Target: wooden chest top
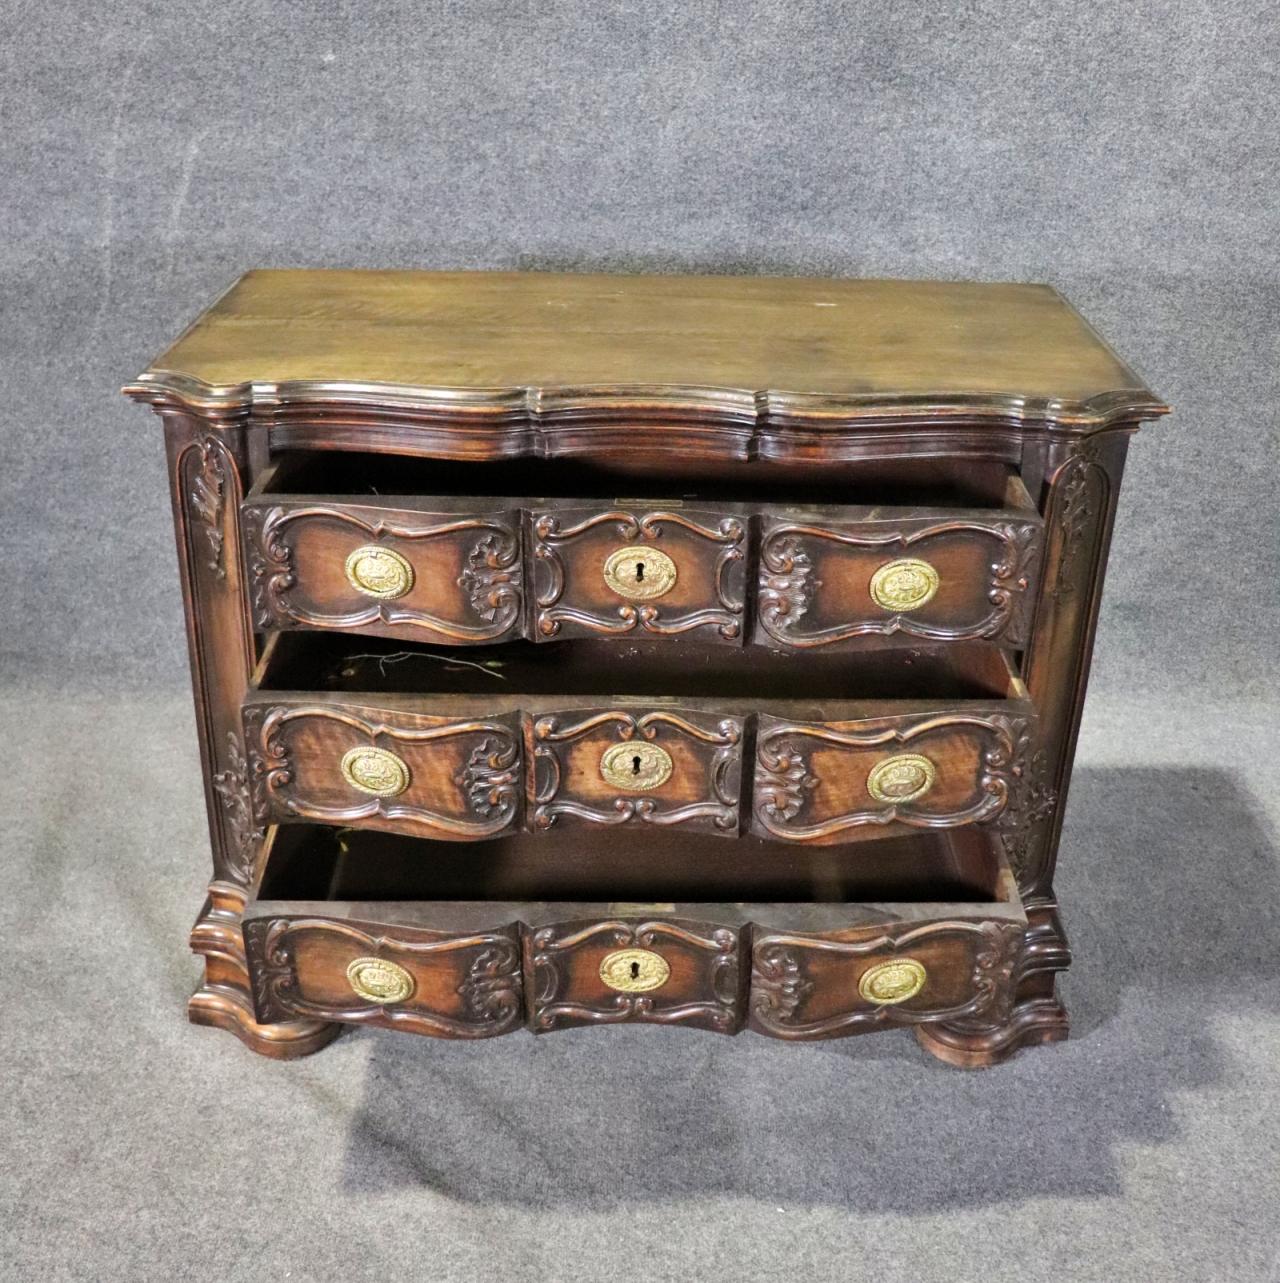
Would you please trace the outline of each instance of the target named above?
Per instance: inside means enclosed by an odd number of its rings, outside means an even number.
[[[298,397],[344,387],[461,390],[503,398],[562,398],[573,391],[686,395],[742,417],[769,410],[852,418],[910,411],[1094,425],[1166,413],[1166,408],[1057,292],[1048,285],[740,277],[333,270],[260,270],[247,273],[127,390],[141,396],[167,394],[192,402],[246,403],[284,391]]]

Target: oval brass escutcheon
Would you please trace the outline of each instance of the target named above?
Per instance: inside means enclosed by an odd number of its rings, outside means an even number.
[[[673,762],[666,750],[657,745],[644,741],[629,741],[609,746],[602,755],[600,765],[601,776],[610,786],[624,791],[643,792],[657,788],[669,779],[673,770]]]
[[[931,790],[936,780],[936,768],[930,759],[918,754],[901,754],[881,760],[870,772],[867,779],[867,791],[878,801],[890,804],[901,804],[921,798]]]
[[[916,558],[902,558],[884,564],[875,571],[870,582],[870,594],[877,605],[888,611],[907,612],[920,608],[933,598],[940,584],[938,572],[930,563]]]
[[[601,980],[609,987],[620,992],[641,993],[657,989],[666,983],[670,976],[670,966],[662,956],[652,951],[638,948],[630,948],[610,952],[601,962],[599,972]]]
[[[649,600],[661,597],[673,587],[677,579],[677,566],[669,556],[658,549],[641,545],[632,545],[615,550],[605,561],[603,574],[607,586],[619,595],[632,600]]]
[[[402,794],[409,786],[412,777],[407,763],[393,752],[373,746],[357,746],[344,754],[340,764],[341,773],[348,784],[361,792],[377,797],[390,797]]]
[[[345,573],[350,585],[363,594],[386,600],[402,597],[410,591],[414,583],[414,572],[411,564],[404,556],[382,545],[364,545],[354,550],[346,559]]]
[[[890,960],[873,965],[864,971],[859,981],[859,992],[863,999],[878,1005],[888,1005],[904,1002],[919,993],[924,986],[927,976],[926,968],[914,958],[905,957]]]
[[[406,969],[391,961],[374,957],[360,957],[351,962],[346,969],[347,980],[356,994],[368,1001],[381,1005],[386,1005],[403,1002],[413,995],[415,987],[413,977]]]

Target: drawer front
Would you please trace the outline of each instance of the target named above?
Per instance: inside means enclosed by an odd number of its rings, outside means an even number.
[[[775,515],[763,518],[754,641],[805,649],[855,643],[859,638],[897,634],[939,641],[997,638],[1013,646],[1027,641],[1042,544],[1040,518],[1011,512],[984,515],[940,512],[890,521],[793,520]]]
[[[773,932],[755,928],[749,996],[750,1027],[757,1032],[784,1039],[801,1040],[846,1036],[895,1025],[973,1019],[998,1023],[1007,1018],[1014,992],[1014,972],[1025,934],[1025,922],[1005,920],[951,920],[914,925],[898,924],[854,935],[804,935]]]
[[[529,752],[532,763],[530,810],[532,828],[541,832],[556,826],[651,825],[703,831],[732,837],[738,835],[743,723],[740,718],[666,708],[659,710],[578,710],[534,715],[528,720]]]
[[[522,961],[518,927],[512,925],[474,934],[452,935],[407,927],[385,928],[376,925],[311,917],[271,917],[246,920],[244,934],[257,1021],[271,1023],[301,1017],[351,1022],[450,1038],[485,1038],[521,1029],[524,1015]]]
[[[366,707],[303,700],[246,703],[243,718],[256,809],[268,820],[308,819],[331,824],[355,824],[421,836],[463,841],[490,838],[518,825],[521,816],[522,748],[518,714],[468,720],[401,712],[392,713]]]
[[[695,636],[702,640],[741,644],[744,635],[745,585],[748,522],[746,516],[732,511],[632,511],[603,508],[533,509],[529,515],[534,584],[533,635],[536,639],[641,635],[662,637]]]
[[[637,1022],[688,1025],[723,1033],[735,1033],[742,1025],[745,1009],[745,967],[741,965],[742,935],[738,928],[700,922],[596,920],[542,926],[525,935],[525,962],[530,1028],[539,1033],[571,1026]]]
[[[250,502],[242,509],[249,547],[250,594],[257,626],[264,630],[296,627],[347,630],[441,644],[459,645],[495,642],[523,635],[522,563],[519,518],[517,511],[470,514],[436,513],[329,502]]]
[[[789,722],[770,716],[759,717],[756,743],[752,829],[759,834],[800,842],[825,843],[856,841],[920,829],[942,829],[995,820],[1006,810],[1011,794],[1024,775],[1030,736],[1030,715],[1015,715],[1005,711],[968,709],[833,722]]]

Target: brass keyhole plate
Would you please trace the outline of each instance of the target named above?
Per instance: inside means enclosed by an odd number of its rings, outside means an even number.
[[[663,747],[644,741],[628,741],[609,746],[602,755],[600,765],[601,776],[610,786],[623,791],[646,792],[659,787],[669,779],[673,770],[673,760]]]
[[[642,545],[632,545],[615,550],[605,561],[603,574],[606,584],[614,593],[631,600],[651,600],[663,596],[675,585],[677,578],[677,566],[669,556],[658,549]]]
[[[631,948],[610,952],[601,962],[599,972],[601,980],[609,987],[619,992],[640,993],[655,990],[665,984],[670,976],[670,966],[661,955],[646,949]]]
[[[902,558],[884,564],[875,571],[870,582],[870,594],[876,604],[888,611],[901,613],[919,609],[932,599],[939,587],[940,579],[937,571],[929,562],[915,558]]]
[[[365,1000],[380,1005],[388,1005],[403,1002],[413,995],[415,985],[412,975],[405,969],[394,962],[374,957],[360,957],[351,962],[346,969],[347,980],[355,993]]]
[[[931,760],[919,754],[901,754],[881,760],[870,772],[867,781],[867,791],[878,801],[889,804],[904,804],[924,797],[932,788],[936,780],[936,768]]]
[[[340,764],[341,773],[348,784],[362,793],[377,797],[392,797],[402,793],[410,786],[411,774],[407,763],[394,753],[374,746],[359,746],[345,752]]]
[[[888,960],[869,967],[862,975],[859,981],[859,993],[863,999],[877,1005],[890,1005],[906,1001],[920,992],[926,982],[927,974],[925,967],[913,958],[906,957]]]
[[[400,554],[389,548],[379,545],[364,545],[354,550],[346,559],[345,574],[352,587],[366,595],[386,600],[402,597],[412,589],[414,582],[414,573],[411,563]]]

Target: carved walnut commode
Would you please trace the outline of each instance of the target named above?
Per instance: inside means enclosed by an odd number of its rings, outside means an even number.
[[[910,1025],[926,1049],[957,1066],[986,1065],[1068,1029],[1055,978],[1070,962],[1052,888],[1054,862],[1127,437],[1164,407],[1048,286],[468,273],[261,271],[248,274],[125,392],[157,409],[165,427],[214,859],[214,880],[191,940],[207,967],[190,1015],[277,1057],[313,1052],[348,1022],[460,1039],[634,1021],[811,1040]]]

